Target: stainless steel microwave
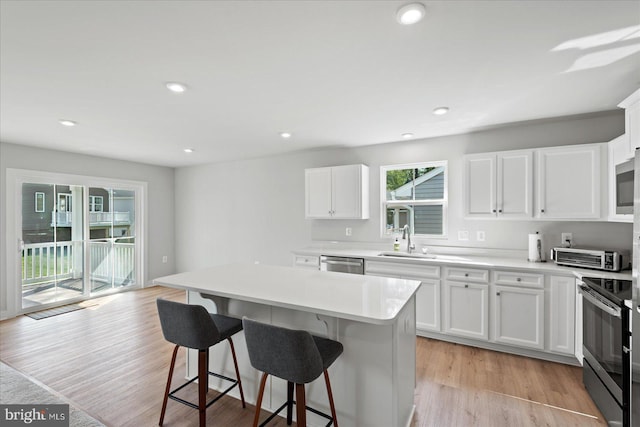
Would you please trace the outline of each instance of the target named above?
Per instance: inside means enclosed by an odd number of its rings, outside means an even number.
[[[633,159],[616,165],[615,182],[615,194],[616,214],[633,214],[634,194],[634,166]]]

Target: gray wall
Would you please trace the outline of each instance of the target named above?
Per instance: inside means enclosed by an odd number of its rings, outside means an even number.
[[[392,245],[392,238],[380,238],[380,220],[379,167],[384,165],[443,160],[449,161],[449,239],[420,241],[419,244],[526,250],[528,233],[538,231],[544,234],[548,246],[560,245],[560,232],[573,232],[576,244],[631,248],[631,223],[468,220],[462,219],[463,154],[609,141],[624,132],[624,116],[621,111],[601,114],[523,123],[467,134],[354,148],[340,148],[301,152],[259,159],[180,168],[176,170],[176,247],[178,272],[222,263],[239,261],[291,265],[291,250],[319,241],[369,242]],[[370,166],[370,204],[371,216],[369,220],[304,220],[304,168],[363,163]],[[469,230],[470,240],[465,243],[457,240],[457,230]],[[478,230],[486,231],[486,242],[475,241],[475,235]],[[352,227],[352,236],[345,237],[345,227]]]
[[[0,215],[0,254],[0,308],[3,312],[7,307],[6,291],[10,278],[6,276],[8,255],[5,240],[7,199],[6,188],[6,169],[11,168],[100,177],[140,181],[147,182],[147,227],[145,283],[155,277],[173,273],[175,268],[174,203],[174,169],[124,161],[4,143],[0,143]],[[168,263],[162,264],[162,255],[168,255]]]

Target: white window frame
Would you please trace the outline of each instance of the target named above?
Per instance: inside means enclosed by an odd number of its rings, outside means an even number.
[[[34,209],[36,213],[41,213],[45,212],[46,208],[46,194],[43,192],[35,192],[34,200],[35,204]],[[41,195],[42,197],[42,208],[38,210],[38,196]]]
[[[380,167],[380,199],[381,203],[380,216],[381,237],[393,237],[397,230],[387,230],[386,225],[387,207],[412,205],[413,206],[442,206],[442,234],[413,234],[413,224],[410,216],[409,218],[411,234],[417,238],[440,239],[448,239],[448,162],[446,161],[428,161],[404,164],[386,165]],[[386,181],[387,170],[409,169],[425,168],[428,167],[444,167],[444,179],[443,199],[415,200],[399,200],[393,201],[387,200]]]

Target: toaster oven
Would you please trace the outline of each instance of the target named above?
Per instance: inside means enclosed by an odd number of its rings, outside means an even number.
[[[568,266],[579,267],[610,271],[619,271],[629,268],[630,264],[629,253],[624,251],[617,251],[593,249],[558,247],[550,249],[550,257],[556,264]]]

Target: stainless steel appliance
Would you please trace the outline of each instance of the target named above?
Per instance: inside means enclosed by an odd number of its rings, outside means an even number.
[[[632,313],[633,323],[632,350],[632,426],[636,427],[640,427],[640,173],[636,173],[634,180],[634,215],[633,244],[632,263],[633,267],[632,274],[633,306]],[[636,149],[634,164],[634,169],[640,172],[640,149]]]
[[[325,271],[340,272],[354,274],[364,274],[364,259],[347,257],[327,256],[320,256],[320,270]]]
[[[615,251],[594,249],[557,247],[550,250],[550,258],[556,263],[562,265],[589,268],[610,271],[619,271],[628,268],[630,264],[629,253],[622,251]]]
[[[614,166],[616,170],[615,175],[615,194],[616,214],[633,214],[634,202],[634,170],[636,169],[634,166],[634,159],[632,159]]]
[[[632,365],[631,360],[632,342],[632,281],[589,277],[583,277],[578,287],[582,295],[583,317],[583,381],[587,390],[602,413],[610,426],[631,426],[631,407],[632,403],[631,376]]]

